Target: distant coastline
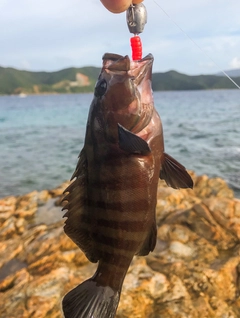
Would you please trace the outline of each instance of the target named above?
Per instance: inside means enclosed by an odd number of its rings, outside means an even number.
[[[88,66],[90,67],[75,68],[73,67],[54,72],[34,72],[0,67],[0,95],[15,95],[20,96],[21,94],[30,95],[73,93],[88,93],[93,92],[95,84],[101,69],[97,67]],[[152,87],[154,91],[196,90],[217,89],[234,89],[236,88],[232,82],[227,77],[218,75],[194,75],[194,76],[183,74],[173,70],[162,73],[153,73],[152,78]],[[239,86],[240,84],[240,76],[233,78]]]

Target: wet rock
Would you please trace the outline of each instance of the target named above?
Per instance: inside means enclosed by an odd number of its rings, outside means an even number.
[[[195,190],[176,190],[169,188],[160,180],[158,191],[157,208],[158,239],[154,252],[145,257],[135,257],[129,269],[123,286],[121,299],[116,318],[208,318],[240,318],[240,200],[235,199],[224,181],[218,178],[210,179],[206,176],[197,176],[191,173],[195,183]],[[63,317],[61,310],[61,300],[64,294],[94,273],[97,264],[89,263],[85,256],[64,233],[61,206],[62,192],[69,183],[64,183],[54,190],[35,191],[23,196],[2,198],[0,204],[0,317],[47,318],[58,318]]]
[[[23,268],[25,268],[27,264],[22,262],[16,258],[13,258],[3,266],[0,270],[0,281],[2,281],[7,277]],[[4,288],[3,286],[2,289]]]
[[[0,241],[5,240],[3,239],[8,239],[14,235],[16,231],[15,224],[16,218],[12,216],[10,216],[4,221],[0,229]]]

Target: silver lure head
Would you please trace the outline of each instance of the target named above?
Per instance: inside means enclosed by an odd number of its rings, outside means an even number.
[[[141,3],[137,4],[132,4],[128,9],[126,12],[126,15],[127,23],[130,33],[137,34],[142,33],[147,22],[147,14],[146,7]]]

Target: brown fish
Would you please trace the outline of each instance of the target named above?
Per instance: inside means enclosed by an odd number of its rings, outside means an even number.
[[[118,306],[122,285],[127,271],[134,255],[146,255],[155,248],[157,232],[155,214],[158,181],[159,177],[165,180],[168,185],[174,188],[193,188],[193,181],[183,166],[164,152],[164,146],[162,126],[160,118],[154,107],[151,84],[153,58],[151,54],[139,61],[130,61],[129,56],[124,57],[116,54],[104,54],[103,59],[103,67],[96,85],[93,99],[89,113],[84,146],[80,154],[78,163],[72,178],[74,182],[65,190],[67,203],[64,208],[69,211],[65,214],[67,218],[64,228],[65,233],[77,244],[91,262],[99,262],[95,275],[76,287],[63,298],[63,311],[66,318],[114,318]]]

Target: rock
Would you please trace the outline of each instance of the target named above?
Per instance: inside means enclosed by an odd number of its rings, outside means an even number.
[[[192,256],[194,253],[194,249],[189,246],[178,241],[172,241],[169,246],[169,250],[170,252],[175,254],[183,258],[184,257]]]
[[[0,239],[1,241],[5,239],[7,239],[14,235],[16,231],[15,224],[16,218],[13,216],[11,216],[4,221],[2,225],[0,231]]]
[[[123,286],[121,299],[116,316],[118,318],[210,318],[240,318],[240,200],[234,198],[233,194],[224,181],[218,178],[210,179],[206,176],[197,176],[191,172],[195,185],[194,190],[175,190],[167,187],[163,182],[159,182],[156,214],[158,227],[158,239],[154,252],[145,257],[135,257],[129,269]],[[0,318],[12,317],[35,318],[58,318],[63,317],[61,310],[61,300],[64,294],[94,273],[97,264],[89,263],[85,256],[64,233],[61,206],[62,192],[69,183],[64,183],[54,190],[34,191],[26,195],[17,197],[7,197],[0,200]]]
[[[0,199],[0,220],[4,219],[3,216],[5,214],[11,215],[15,211],[15,207],[17,199],[16,197],[10,196],[3,199]]]

